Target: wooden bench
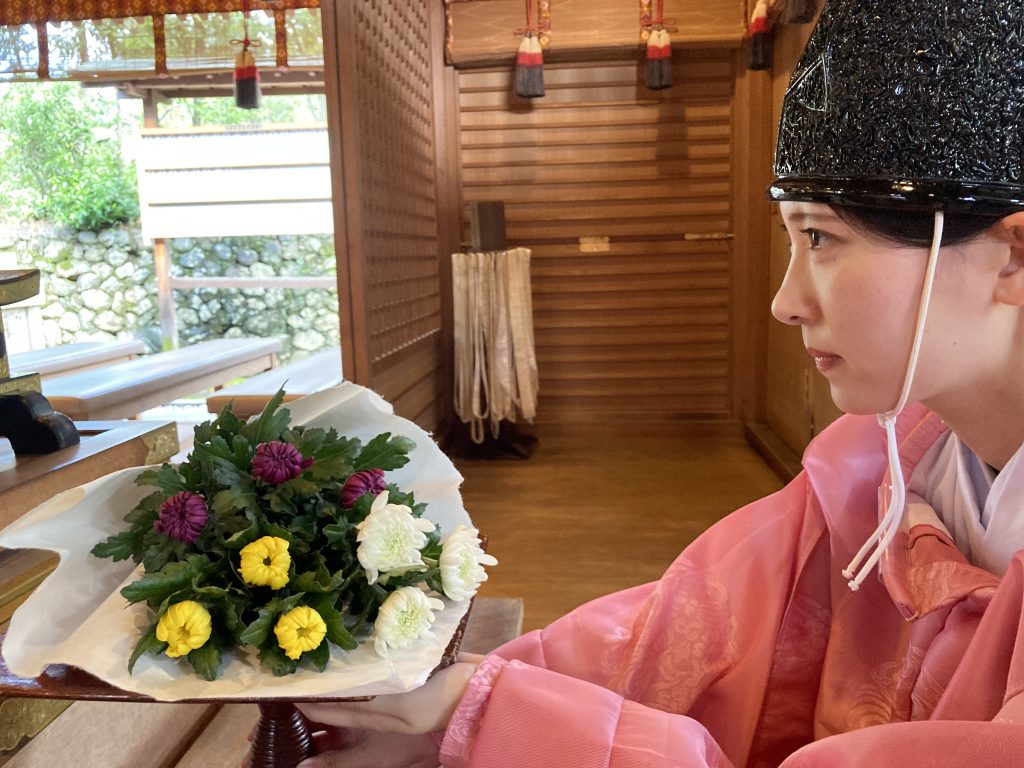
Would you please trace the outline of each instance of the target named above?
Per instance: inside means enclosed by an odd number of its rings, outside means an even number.
[[[145,346],[141,341],[128,341],[100,342],[78,342],[19,353],[12,353],[9,357],[10,369],[15,375],[37,373],[44,379],[109,365],[113,363],[131,360],[146,352]]]
[[[341,348],[332,347],[295,362],[255,376],[239,384],[219,390],[205,400],[210,413],[219,413],[229,402],[233,402],[233,412],[244,419],[260,413],[274,394],[282,387],[286,387],[285,403],[340,383],[342,379]]]
[[[166,404],[180,397],[223,385],[230,380],[268,370],[274,367],[282,343],[277,339],[239,338],[235,339],[217,339],[100,368],[54,378],[43,382],[43,392],[55,409],[77,420],[98,420],[130,418],[147,409]]]

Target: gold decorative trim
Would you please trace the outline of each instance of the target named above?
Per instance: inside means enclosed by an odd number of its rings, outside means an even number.
[[[71,705],[71,701],[13,698],[8,698],[0,701],[0,756],[18,748],[22,741],[36,736]]]
[[[163,426],[147,434],[142,436],[143,443],[147,449],[145,464],[156,464],[166,462],[179,451],[180,447],[176,425],[172,423]]]
[[[24,392],[28,391],[41,392],[41,382],[38,374],[29,374],[5,380],[0,380],[0,395],[10,394],[18,392]]]

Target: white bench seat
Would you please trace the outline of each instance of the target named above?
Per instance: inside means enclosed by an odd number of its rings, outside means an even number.
[[[9,354],[9,364],[13,375],[37,373],[44,379],[130,360],[142,355],[146,350],[145,346],[140,340],[100,342],[79,342],[23,352]]]
[[[147,409],[166,404],[180,397],[223,385],[233,379],[265,371],[274,367],[281,344],[280,339],[238,338],[205,341],[183,348],[151,355],[104,367],[54,378],[43,381],[43,394],[49,399],[55,410],[65,413],[75,420],[96,420],[130,418]]]
[[[211,413],[219,413],[229,402],[233,402],[233,412],[244,419],[261,412],[273,395],[282,387],[286,389],[284,400],[288,402],[338,384],[342,382],[341,350],[337,346],[321,351],[300,360],[257,375],[241,383],[219,390],[206,399],[207,407]]]

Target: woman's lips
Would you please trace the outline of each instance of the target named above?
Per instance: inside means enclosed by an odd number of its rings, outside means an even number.
[[[838,365],[843,360],[840,356],[822,351],[812,348],[808,348],[807,352],[814,360],[816,368],[819,372],[824,373]]]

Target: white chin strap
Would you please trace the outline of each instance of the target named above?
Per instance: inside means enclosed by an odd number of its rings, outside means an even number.
[[[849,580],[848,585],[852,591],[857,591],[890,544],[901,524],[905,506],[906,486],[899,458],[899,448],[896,436],[896,420],[906,404],[912,385],[919,356],[943,234],[944,216],[943,211],[935,211],[932,243],[920,298],[913,343],[903,384],[897,404],[892,410],[878,415],[879,424],[885,428],[887,440],[887,451],[891,484],[891,495],[887,511],[876,529],[842,573]],[[870,550],[870,556],[864,561]]]

